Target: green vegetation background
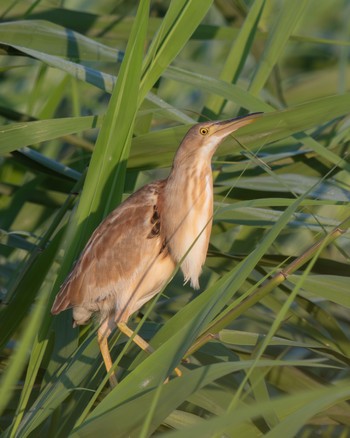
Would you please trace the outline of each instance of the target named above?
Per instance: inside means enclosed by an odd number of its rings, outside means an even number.
[[[350,198],[349,127],[349,33],[350,3],[346,0],[261,0],[57,1],[2,0],[0,7],[0,286],[1,290],[0,355],[0,430],[5,437],[88,437],[103,434],[107,437],[146,437],[154,434],[175,437],[242,437],[347,436],[350,432],[350,337],[349,202]],[[214,226],[200,292],[191,290],[178,274],[158,298],[146,305],[130,322],[157,351],[148,357],[118,333],[110,341],[120,383],[111,391],[96,341],[96,327],[72,329],[70,311],[53,318],[49,313],[53,298],[92,231],[119,202],[143,184],[166,175],[176,149],[189,126],[199,120],[228,118],[257,110],[265,113],[261,120],[238,132],[221,146],[213,161],[215,200]],[[184,377],[173,377],[172,370],[180,364]]]

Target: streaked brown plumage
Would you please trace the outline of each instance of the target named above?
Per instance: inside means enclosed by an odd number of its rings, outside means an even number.
[[[252,114],[245,117],[217,122],[203,122],[192,127],[185,136],[176,153],[171,171],[167,179],[151,183],[138,190],[106,217],[92,235],[75,266],[58,293],[51,311],[54,315],[68,308],[73,308],[74,325],[86,324],[94,313],[99,313],[100,323],[98,335],[101,352],[108,372],[112,365],[107,343],[107,339],[115,325],[129,337],[134,335],[126,324],[130,316],[162,289],[172,276],[176,265],[180,263],[184,278],[195,288],[199,287],[198,281],[206,256],[212,224],[213,204],[213,191],[211,165],[211,158],[222,140],[241,127],[253,122],[260,115]],[[149,349],[148,344],[136,335],[133,339],[141,348]],[[111,383],[116,384],[115,376],[111,374]]]

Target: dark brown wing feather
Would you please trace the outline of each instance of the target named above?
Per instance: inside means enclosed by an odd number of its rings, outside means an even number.
[[[99,310],[98,303],[106,299],[111,292],[127,286],[127,282],[134,274],[135,268],[147,262],[147,256],[152,261],[163,248],[162,238],[160,234],[160,217],[158,207],[158,196],[165,186],[165,181],[157,181],[142,188],[132,195],[105,218],[92,235],[80,256],[74,268],[62,286],[51,309],[52,314],[57,314],[68,308],[75,307],[85,307],[92,311]],[[96,302],[96,309],[93,308]]]

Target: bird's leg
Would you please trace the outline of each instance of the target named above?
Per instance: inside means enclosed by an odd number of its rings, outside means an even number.
[[[133,333],[135,332],[129,328],[125,322],[118,322],[117,325],[118,329],[129,338],[131,338],[133,342],[134,342],[143,350],[150,354],[154,352],[154,349],[150,346],[148,342],[143,339],[142,337],[137,334]],[[179,368],[175,368],[175,372],[178,377],[182,376],[182,372]]]
[[[112,367],[112,361],[109,350],[108,341],[108,336],[110,335],[111,331],[108,318],[106,318],[99,327],[98,332],[98,341],[100,350],[106,367],[107,373],[109,373]],[[113,387],[117,385],[117,379],[113,370],[109,377],[110,385]]]
[[[136,343],[140,348],[150,354],[154,352],[154,350],[144,339],[129,328],[125,322],[118,322],[117,325],[118,329],[129,338],[132,338],[132,341]]]

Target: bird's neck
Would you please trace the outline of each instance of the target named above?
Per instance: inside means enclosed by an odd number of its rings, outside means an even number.
[[[212,176],[211,163],[210,159],[203,159],[201,156],[185,160],[184,159],[174,160],[173,166],[167,181],[167,190],[172,192],[170,196],[174,199],[179,197],[183,200],[187,199],[185,195],[189,190],[193,191],[194,188],[204,187],[208,185],[212,188]]]
[[[211,160],[216,148],[204,147],[199,149],[195,149],[192,145],[186,143],[182,143],[178,149],[175,155],[173,163],[172,172],[173,173],[178,171],[178,169],[185,169],[193,167],[206,167],[206,168],[211,166]]]

